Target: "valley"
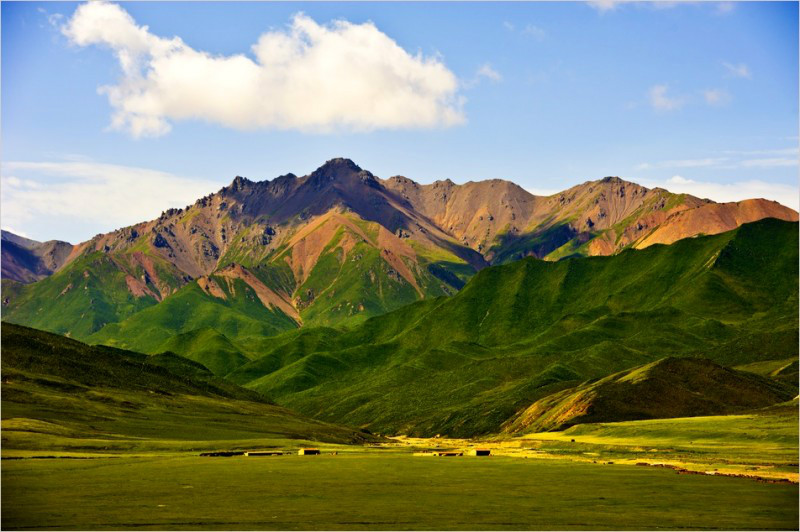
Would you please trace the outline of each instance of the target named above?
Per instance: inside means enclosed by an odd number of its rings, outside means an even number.
[[[285,176],[258,184],[243,178],[192,205],[75,246],[19,240],[4,232],[4,253],[15,254],[3,281],[2,382],[2,528],[161,529],[633,529],[674,528],[785,529],[797,522],[798,213],[758,201],[724,205],[609,178],[584,184],[549,198],[536,197],[505,181],[420,185],[400,177],[381,180],[348,160],[334,159],[307,177]],[[320,456],[297,456],[302,448],[320,449]],[[246,451],[279,453],[273,456],[245,456]],[[511,220],[528,229],[509,231]],[[478,447],[491,456],[469,456]]]
[[[363,445],[317,442],[321,456],[297,456],[295,448],[310,445],[307,441],[271,439],[196,441],[170,446],[152,440],[131,451],[9,453],[3,449],[3,528],[162,529],[541,529],[651,529],[660,528],[789,529],[797,519],[797,404],[744,416],[725,416],[581,426],[579,430],[533,434],[519,438],[469,440],[401,438]],[[196,449],[202,448],[277,449],[288,451],[284,456],[201,458]],[[463,450],[476,447],[492,449],[489,457],[418,457],[417,451]],[[716,509],[723,506],[731,508],[721,517]]]

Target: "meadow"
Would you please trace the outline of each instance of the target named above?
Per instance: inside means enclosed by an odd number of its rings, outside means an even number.
[[[496,456],[486,457],[422,458],[395,449],[331,454],[325,448],[323,456],[297,456],[208,458],[184,454],[88,459],[4,460],[2,477],[3,529],[403,529],[703,529],[795,529],[798,521],[798,485],[758,483],[748,479],[676,474],[672,470],[621,465],[595,464],[554,459],[540,460]]]

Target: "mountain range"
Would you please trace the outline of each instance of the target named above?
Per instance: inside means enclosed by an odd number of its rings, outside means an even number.
[[[3,319],[82,339],[114,337],[118,330],[147,332],[149,353],[179,335],[200,329],[238,337],[271,335],[303,326],[350,326],[416,301],[456,293],[478,270],[529,256],[550,260],[617,253],[628,248],[640,249],[703,234],[717,234],[766,217],[797,221],[798,213],[775,202],[756,199],[732,203],[718,203],[660,189],[650,189],[613,177],[590,181],[549,197],[535,196],[509,181],[495,180],[457,184],[448,180],[422,185],[399,175],[383,180],[346,159],[333,159],[303,178],[290,173],[261,183],[237,176],[232,183],[184,208],[166,210],[159,218],[100,235],[76,245],[55,241],[38,243],[3,231]]]
[[[576,423],[746,412],[793,398],[797,393],[798,321],[798,224],[769,218],[717,235],[692,238],[639,250],[628,249],[611,256],[545,261],[531,257],[482,269],[454,295],[425,299],[347,327],[305,326],[273,335],[231,326],[224,312],[212,318],[220,323],[169,336],[170,324],[203,303],[203,289],[184,290],[118,324],[110,325],[89,337],[89,343],[132,347],[150,357],[103,347],[96,348],[4,323],[3,332],[35,334],[59,348],[44,348],[33,369],[27,362],[11,366],[35,373],[61,375],[66,359],[71,381],[94,364],[79,353],[90,353],[105,366],[113,354],[164,367],[220,391],[231,390],[243,397],[251,393],[318,421],[388,434],[471,436],[564,428]],[[251,312],[262,304],[240,292],[230,312]],[[22,337],[18,344],[39,353],[36,341]]]
[[[19,345],[51,345],[58,368],[28,368],[30,358],[21,359],[8,368],[78,379],[81,353],[89,353],[102,367],[115,365],[111,355],[160,367],[188,383],[190,393],[280,405],[319,422],[391,434],[466,436],[563,428],[577,423],[739,412],[784,401],[796,395],[798,343],[798,213],[772,201],[752,200],[722,204],[660,189],[650,189],[613,177],[587,182],[550,197],[534,196],[511,182],[496,180],[458,185],[446,180],[423,186],[403,177],[379,178],[346,159],[333,159],[307,176],[288,175],[257,183],[238,176],[231,184],[185,208],[165,211],[158,219],[123,228],[76,245],[55,241],[40,243],[3,232],[3,331],[13,323],[68,336],[96,347],[17,327],[9,331]],[[108,385],[127,391],[125,382]]]
[[[552,262],[529,258],[481,270],[455,296],[424,300],[372,319],[348,330],[308,327],[284,333],[261,344],[250,361],[228,373],[225,378],[273,398],[278,403],[315,418],[393,434],[464,436],[497,432],[536,402],[569,389],[572,397],[598,379],[669,357],[705,359],[727,367],[770,361],[782,368],[798,358],[798,224],[768,218],[719,235],[693,238],[613,255]],[[701,392],[709,397],[702,402],[722,415],[743,406],[718,400],[727,394],[684,378],[702,367],[678,366],[681,377],[671,380],[670,403]],[[644,418],[648,412],[690,411],[683,406],[656,406],[638,411]],[[586,394],[609,394],[615,387],[597,387]],[[779,392],[790,397],[797,394],[796,384]],[[741,393],[753,396],[751,380]]]

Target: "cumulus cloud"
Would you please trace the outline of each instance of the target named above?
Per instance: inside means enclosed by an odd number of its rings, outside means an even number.
[[[37,235],[44,239],[58,238],[72,240],[89,238],[99,231],[107,231],[156,217],[165,209],[189,205],[197,199],[219,188],[220,184],[208,180],[185,177],[157,170],[87,161],[43,162],[11,161],[2,164],[2,223],[4,227],[27,228],[33,225],[49,227],[52,233]],[[90,233],[76,234],[75,227],[85,227]]]
[[[346,131],[366,131],[384,128],[427,128],[452,126],[465,122],[457,77],[444,65],[441,58],[410,54],[370,22],[356,25],[341,19],[323,26],[304,14],[296,14],[285,29],[268,31],[251,47],[252,57],[242,54],[220,56],[190,47],[178,37],[166,38],[154,35],[147,26],[140,25],[120,6],[106,2],[92,2],[80,5],[61,30],[77,46],[97,45],[111,48],[123,72],[119,84],[100,87],[113,108],[112,127],[130,132],[134,137],[157,136],[167,133],[174,121],[198,119],[242,130],[261,128],[291,129],[309,132]]]
[[[713,106],[723,106],[729,103],[732,99],[731,95],[727,91],[723,89],[709,89],[703,91],[703,96],[707,104]]]
[[[668,111],[680,109],[684,103],[684,99],[669,96],[668,91],[669,89],[667,85],[655,85],[649,89],[648,94],[650,103],[653,108],[659,111]]]
[[[719,202],[727,202],[740,201],[745,199],[762,198],[777,201],[796,210],[800,207],[800,191],[796,185],[791,185],[754,180],[729,183],[721,183],[697,181],[676,175],[664,181],[658,182],[646,182],[647,186],[659,186],[672,192],[681,193],[687,193],[702,198],[707,198]]]
[[[752,74],[747,65],[743,63],[736,64],[732,64],[727,62],[723,62],[723,65],[731,76],[742,78],[750,79],[752,78]]]

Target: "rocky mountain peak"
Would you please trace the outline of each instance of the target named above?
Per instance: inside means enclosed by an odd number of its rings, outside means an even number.
[[[325,186],[330,183],[347,179],[355,175],[361,175],[364,171],[350,159],[344,158],[335,158],[328,161],[309,175],[307,182],[316,188],[320,188]]]
[[[254,182],[245,177],[239,176],[237,175],[228,187],[225,188],[229,191],[234,192],[239,191],[243,189],[247,186],[253,184]]]
[[[363,170],[360,167],[350,159],[346,158],[335,158],[327,161],[313,173],[340,173],[344,172],[351,173],[357,173]]]

